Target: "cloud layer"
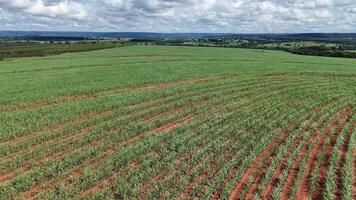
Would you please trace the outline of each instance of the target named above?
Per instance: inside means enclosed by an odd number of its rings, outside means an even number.
[[[356,0],[0,0],[0,30],[39,30],[104,31],[137,31],[160,32],[223,32],[248,33],[315,32],[356,32]]]

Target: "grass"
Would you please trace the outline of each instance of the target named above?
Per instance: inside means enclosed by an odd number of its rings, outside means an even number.
[[[339,195],[345,199],[352,199],[354,130],[355,126],[354,120],[346,120],[346,116],[353,116],[356,96],[356,61],[349,59],[300,56],[277,51],[238,49],[185,47],[128,46],[118,48],[43,57],[19,58],[0,62],[0,131],[0,198],[45,199],[143,199],[172,198],[184,199],[235,198],[237,194],[249,198],[267,198],[294,197],[302,193],[329,198]],[[334,123],[336,128],[344,124],[346,130],[323,132]],[[329,156],[323,153],[325,149],[332,149],[331,162],[323,161]],[[319,188],[327,188],[321,194]]]

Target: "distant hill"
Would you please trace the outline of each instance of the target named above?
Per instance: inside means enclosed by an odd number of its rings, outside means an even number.
[[[219,36],[224,34],[200,33],[160,33],[138,32],[55,32],[33,31],[0,31],[0,37],[43,37],[41,38],[48,37],[57,37],[80,38],[122,38],[145,39],[182,39],[186,38],[193,39],[201,38],[211,36]]]
[[[356,40],[356,33],[307,33],[285,34],[243,34],[221,33],[161,33],[139,32],[59,32],[37,31],[0,31],[0,37],[3,37],[19,39],[44,40],[49,40],[53,39],[60,40],[81,40],[86,39],[109,38],[120,38],[143,39],[189,39],[212,38],[227,38],[259,40],[275,40],[279,41],[290,40],[302,40],[325,41]]]
[[[227,34],[223,35],[223,38],[245,39],[258,40],[277,40],[281,41],[290,40],[301,40],[308,41],[306,40],[319,41],[331,41],[352,40],[356,40],[356,33],[297,33],[295,34]],[[211,36],[211,38],[221,38],[221,36]]]

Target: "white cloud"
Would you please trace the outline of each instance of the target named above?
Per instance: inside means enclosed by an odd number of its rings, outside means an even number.
[[[50,17],[54,18],[59,17],[74,19],[79,20],[83,19],[87,16],[87,12],[83,5],[79,3],[71,2],[68,0],[57,2],[50,4],[49,5],[45,4],[43,0],[0,0],[0,5],[1,5],[10,10],[12,10],[12,12],[23,13],[35,16],[39,16]]]
[[[0,0],[0,7],[3,11],[0,15],[0,29],[9,29],[2,24],[16,24],[18,29],[36,29],[43,25],[43,29],[58,30],[115,31],[146,31],[169,32],[261,32],[336,32],[335,28],[340,27],[340,31],[345,31],[349,32],[356,31],[356,12],[355,8],[356,0]]]

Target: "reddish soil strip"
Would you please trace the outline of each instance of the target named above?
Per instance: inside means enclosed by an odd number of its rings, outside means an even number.
[[[110,152],[111,152],[111,151],[110,150]]]
[[[212,175],[213,176],[209,177],[209,180],[214,180],[219,176],[217,175],[221,174],[224,168],[224,165],[221,166],[221,167],[216,170],[215,171]],[[228,160],[229,160],[233,159],[234,155],[240,152],[242,151],[237,152],[233,153],[235,154],[233,155],[229,154],[228,150],[225,150],[224,153],[225,158],[223,159]],[[201,193],[200,195],[204,194],[204,190],[205,192],[210,186],[209,182],[205,182],[205,184],[204,182],[202,188],[200,192]],[[215,164],[214,162],[211,163]]]
[[[267,199],[266,195],[271,193],[272,191],[273,186],[278,182],[278,178],[283,169],[284,169],[286,161],[291,153],[295,149],[302,139],[306,132],[310,130],[312,127],[312,123],[316,121],[316,116],[308,125],[304,131],[299,135],[298,136],[289,148],[285,155],[283,157],[279,165],[275,168],[274,178],[272,178],[272,182],[271,182],[266,186],[265,191],[261,194],[262,198],[263,199]],[[255,180],[248,191],[247,192],[245,198],[248,199],[254,199],[254,192],[257,190],[260,183],[264,177],[265,173],[267,170],[274,157],[275,156],[270,156],[267,160],[262,168],[258,170],[256,177],[255,175]],[[294,130],[293,132],[290,134],[294,134]],[[286,141],[281,142],[284,143],[288,141]]]
[[[355,126],[355,124],[352,124],[349,129],[345,137],[345,138],[344,142],[339,151],[339,155],[340,157],[336,171],[336,190],[335,195],[338,197],[342,197],[343,195],[343,171],[346,159],[346,156],[349,149],[349,146],[351,138],[352,132]]]
[[[220,199],[220,197],[226,185],[235,177],[236,173],[239,169],[239,165],[235,165],[237,166],[234,166],[234,168],[232,168],[227,176],[222,183],[214,193],[211,198],[211,200],[216,200]]]
[[[43,157],[45,157],[45,158],[38,161],[38,165],[42,165],[47,162],[52,158],[57,158],[55,159],[62,158],[67,154],[65,153],[67,153],[73,150],[73,148],[70,148],[70,149],[56,153],[51,152]],[[100,137],[95,143],[97,144],[91,144],[80,147],[82,148],[90,146],[95,146],[100,143],[104,138],[105,140],[105,136],[102,136],[104,137]],[[16,176],[16,173],[22,169],[18,170],[17,170],[12,173],[8,174],[4,180],[4,181],[14,177]],[[75,134],[68,138],[65,138],[65,140],[61,140],[61,141],[65,141],[72,140],[78,138],[78,134]],[[87,128],[86,127],[85,131],[90,131],[91,127]],[[83,130],[79,132],[82,133],[84,132]],[[25,167],[21,168],[23,169],[27,168]],[[106,112],[101,112],[104,113],[108,113]],[[80,134],[80,135],[81,136],[83,134]],[[58,140],[55,141],[59,142]],[[14,173],[15,175],[13,175]]]
[[[270,199],[272,198],[271,194],[272,196],[273,187],[274,189],[277,185],[278,184],[280,175],[286,167],[286,163],[289,157],[289,156],[298,145],[301,141],[305,134],[312,129],[312,124],[318,121],[319,116],[315,116],[307,126],[305,130],[303,130],[301,134],[297,137],[291,146],[288,150],[288,151],[276,168],[276,169],[271,179],[268,183],[266,187],[262,193],[261,196],[262,199]],[[314,111],[318,113],[319,113],[321,109],[322,108],[326,106],[320,106]],[[308,114],[311,115],[311,114],[312,113]],[[319,128],[321,128],[320,125]]]
[[[239,167],[237,164],[229,173],[227,177],[224,181],[215,192],[212,197],[211,200],[219,200],[221,195],[223,191],[223,190],[229,181],[230,182],[233,178],[234,177],[235,177],[237,170],[238,172]]]
[[[0,182],[5,178],[4,175],[0,174]]]
[[[195,116],[194,115],[190,115],[178,121],[170,123],[164,126],[157,128],[153,130],[140,135],[132,138],[118,145],[122,146],[126,146],[136,142],[145,138],[153,135],[157,133],[167,132],[172,130],[178,126],[191,120],[195,118]],[[116,147],[116,145],[112,145],[106,152],[105,155],[112,155],[115,151]],[[104,159],[99,159],[102,160]],[[104,156],[106,157],[108,156]]]
[[[293,151],[298,145],[300,143],[306,132],[310,131],[312,127],[312,123],[308,124],[307,128],[297,137],[286,153],[283,157],[279,164],[277,166],[273,175],[272,176],[271,180],[268,183],[266,187],[262,193],[261,196],[262,199],[270,199],[271,197],[273,188],[275,188],[275,187],[279,181],[280,173],[281,175],[282,171],[286,168],[286,163],[289,157],[292,153]],[[315,118],[314,121],[316,120]]]
[[[135,109],[141,106],[150,105],[154,105],[161,102],[161,101],[170,97],[172,97],[176,95],[177,94],[169,94],[169,95],[157,97],[153,99],[141,100],[133,103],[128,106],[129,109]],[[186,95],[187,93],[189,94],[193,92],[192,90],[188,91],[185,91]]]
[[[69,149],[63,152],[58,152],[57,154],[49,155],[51,157],[55,156],[56,158],[60,157],[62,158],[65,154],[65,153],[73,150],[74,149]],[[98,138],[94,144],[91,143],[82,147],[81,148],[89,146],[95,146],[101,142],[99,141],[102,141],[107,136],[103,136],[99,138]],[[69,139],[72,140],[77,138],[78,137],[76,133],[75,135],[74,135],[69,138],[65,138],[65,141]],[[48,160],[49,158],[47,155],[46,158],[41,160],[40,162],[39,160],[40,163]],[[171,114],[175,112],[171,111],[169,113]],[[87,129],[89,130],[88,127]]]
[[[195,184],[202,181],[207,174],[212,170],[213,170],[216,165],[216,163],[213,159],[212,161],[211,159],[210,164],[208,167],[205,167],[198,177],[190,181],[181,194],[177,198],[177,200],[181,200],[186,199],[186,198],[192,191]]]
[[[174,169],[172,171],[163,173],[164,172],[160,171],[152,176],[150,180],[146,181],[141,187],[140,190],[139,188],[141,194],[145,195],[146,194],[148,189],[153,185],[162,183],[167,180],[174,176],[179,172],[181,171]],[[175,166],[179,166],[182,163],[187,161],[191,156],[192,155],[184,155],[184,156],[180,158],[181,159],[175,161]],[[197,147],[190,153],[197,151],[198,148]],[[141,197],[143,197],[142,195]]]
[[[164,118],[174,113],[177,114],[183,112],[185,110],[189,109],[193,107],[193,105],[188,105],[186,106],[185,106],[178,108],[174,110],[169,111],[153,116],[148,118],[144,120],[144,123],[151,123],[159,119]]]
[[[303,146],[296,159],[294,162],[293,166],[291,168],[285,183],[281,194],[283,196],[280,198],[284,200],[289,199],[291,188],[292,190],[293,181],[297,175],[299,169],[299,165],[307,152],[308,147],[312,141],[315,136],[320,132],[325,124],[326,124],[327,120],[324,120],[317,128],[309,137],[306,142]]]
[[[349,115],[346,121],[341,124],[338,128],[333,134],[330,139],[330,143],[326,148],[324,154],[324,159],[320,165],[320,170],[318,178],[318,183],[316,183],[320,186],[316,188],[312,195],[314,200],[315,199],[321,199],[323,198],[323,194],[325,190],[324,186],[326,182],[327,170],[328,172],[330,162],[330,158],[332,154],[334,147],[334,146],[339,135],[346,125],[349,123],[351,115]],[[306,184],[311,181],[312,176],[311,172],[313,171],[311,169],[310,172],[307,176],[305,181],[306,181],[305,185]],[[314,169],[317,161],[317,157],[316,157],[311,168],[312,169]],[[323,153],[319,151],[318,153]]]
[[[45,106],[54,105],[63,103],[79,101],[84,100],[94,99],[98,96],[104,96],[115,93],[122,92],[137,92],[155,89],[159,89],[176,86],[183,84],[203,82],[214,80],[225,79],[230,78],[225,76],[214,76],[216,77],[211,77],[195,79],[191,79],[173,82],[163,83],[155,83],[142,86],[138,87],[132,87],[116,89],[100,92],[96,94],[87,94],[71,96],[65,96],[52,100],[43,100],[33,103],[18,104],[16,105],[6,107],[0,111],[1,112],[17,112],[26,110],[39,108]]]
[[[356,148],[354,145],[353,154],[353,178],[352,191],[352,195],[353,199],[356,199]]]
[[[8,174],[0,174],[0,183],[1,183],[7,180],[10,175]],[[15,174],[11,174],[12,177],[15,177],[16,176],[16,172]]]
[[[69,121],[65,123],[58,124],[48,129],[44,130],[37,131],[25,136],[18,137],[12,140],[0,143],[0,145],[8,145],[13,146],[21,142],[23,142],[29,140],[34,137],[44,134],[48,132],[52,132],[60,130],[67,126],[68,124],[72,124],[83,123],[88,120],[92,118],[98,117],[102,117],[110,114],[113,110],[110,109],[110,110],[103,111],[92,114],[87,114],[83,115],[77,119],[73,121]]]
[[[262,75],[264,76],[271,77],[269,76],[273,77],[276,77],[287,76],[291,74],[287,72],[278,72],[276,73],[269,73]]]
[[[223,183],[217,190],[212,197],[212,199],[219,199],[222,191],[225,185],[234,177],[236,172],[238,168],[238,165],[236,165],[234,169],[236,170],[231,170],[228,176]],[[218,175],[219,171],[218,171],[212,176],[214,177]],[[295,125],[294,129],[298,127],[297,126],[295,123],[294,127]],[[194,179],[193,181],[195,182]],[[192,186],[193,187],[194,183]],[[286,129],[285,131],[287,131]]]
[[[44,131],[36,132],[34,133],[8,142],[9,145],[13,146],[19,143],[24,141],[29,140],[37,136],[53,131],[57,131],[64,128],[68,123],[66,124],[61,124],[55,127],[50,129],[50,131]],[[66,134],[63,136],[64,140],[59,140],[63,137],[59,138],[54,138],[48,140],[44,143],[40,145],[47,145],[49,146],[60,142],[69,140],[74,139],[79,135],[82,133],[86,133],[90,131],[94,126],[95,125],[93,125],[86,128],[80,130],[75,133],[74,133],[68,137],[65,137],[69,134]],[[112,111],[113,110],[109,110],[107,111],[99,112],[92,115],[87,115],[83,116],[77,120],[71,123],[73,124],[77,123],[79,124],[89,120],[90,119],[98,117],[103,117],[109,115]],[[2,163],[3,162],[12,158],[22,152],[28,153],[28,150],[22,150],[14,152],[13,153],[7,156],[6,160],[2,160]],[[37,146],[41,144],[37,143],[32,145],[32,149],[33,148]]]
[[[164,172],[160,171],[151,177],[151,179],[145,182],[145,183],[140,189],[140,190],[142,194],[146,194],[149,187],[155,184],[163,183],[164,182],[174,176],[180,172],[182,172],[180,168],[178,169],[173,168],[172,171],[163,173]],[[198,145],[200,146],[195,146],[193,150],[189,151],[189,153],[182,154],[184,155],[178,159],[174,161],[174,166],[178,167],[179,166],[183,163],[187,162],[191,157],[193,152],[197,152],[201,150],[202,146]],[[195,166],[198,164],[197,162]],[[168,172],[168,176],[167,174]]]
[[[207,167],[205,167],[198,177],[194,179],[190,180],[190,181],[182,192],[180,193],[178,198],[176,199],[183,199],[190,194],[194,186],[197,182],[201,182],[205,176],[207,176],[210,171],[216,167],[213,167],[217,165],[216,160],[213,158],[209,160],[206,159],[211,155],[207,154],[201,162],[197,163],[196,163],[185,172],[186,175],[187,173],[190,177],[192,175],[194,168],[195,170],[198,166],[199,165],[205,162],[209,162],[211,164]],[[227,155],[226,151],[225,149],[225,153],[223,155],[225,159],[226,160],[227,160],[231,159],[231,155]],[[217,176],[218,174],[222,169],[221,167],[218,171],[217,169],[213,176]],[[229,141],[224,142],[223,146],[224,145],[228,146],[228,145],[231,141],[227,140]]]
[[[153,132],[165,132],[173,130],[173,129],[182,124],[192,120],[195,118],[195,115],[191,114],[193,115],[189,115],[178,121],[170,123],[161,127],[155,129]],[[148,134],[146,135],[150,135],[152,134]]]
[[[53,159],[59,160],[64,158],[64,156],[69,155],[67,154],[72,153],[75,151],[79,152],[79,151],[89,147],[96,147],[100,144],[106,139],[107,135],[102,135],[95,140],[95,142],[89,143],[78,148],[74,148],[70,147],[67,149],[66,150],[55,153],[49,154],[43,157],[46,157],[42,159],[37,161],[37,165],[41,166]]]
[[[183,171],[183,174],[191,176],[193,174],[193,170],[195,169],[205,161],[207,161],[209,154],[207,154],[203,156],[203,158],[199,160],[201,161],[195,163],[187,169]],[[160,198],[158,199],[162,200],[167,198],[165,197],[168,196],[171,190],[174,190],[177,186],[177,184],[181,182],[184,177],[182,175],[178,181],[173,183],[170,188],[165,191],[165,193],[161,194]],[[191,187],[192,189],[194,182],[195,184],[195,180],[192,180],[188,185],[185,190],[186,191],[190,191],[185,193],[184,194],[184,190],[181,194],[178,195],[182,198],[191,191]],[[179,174],[177,173],[182,173],[182,172],[181,168],[177,167],[173,170],[173,172],[168,176]],[[184,163],[189,157],[190,156],[182,158],[178,161],[177,162],[177,166],[178,166],[179,163]],[[163,177],[163,180],[160,180],[160,183],[167,181],[168,179],[167,177]],[[201,150],[202,146],[197,146],[198,149]],[[211,165],[212,164],[216,163],[214,161],[210,161]],[[226,144],[232,141],[226,141],[225,144]],[[205,171],[205,173],[208,173],[209,169],[208,171]],[[191,151],[194,152],[196,151]]]
[[[254,193],[258,188],[258,186],[264,177],[266,171],[270,165],[275,155],[273,154],[271,154],[266,160],[260,168],[255,172],[256,174],[254,177],[254,181],[246,193],[245,198],[246,199],[254,199]]]
[[[69,152],[74,150],[71,148],[64,151],[58,152],[59,153],[50,152],[46,154],[43,156],[44,158],[36,162],[38,166],[44,165],[46,163],[53,158],[58,159],[63,159],[63,157]],[[8,172],[5,174],[1,174],[0,183],[2,183],[16,177],[18,173],[27,173],[30,169],[30,165],[26,164],[24,166],[19,169],[15,169],[14,171]],[[78,137],[77,134],[76,134],[72,136],[63,140],[59,140],[55,139],[50,143],[52,144],[55,142],[59,143],[59,142],[63,141],[72,140],[76,139]],[[101,137],[96,140],[95,143],[83,146],[82,148],[90,146],[94,146],[105,139],[105,137]],[[87,128],[83,129],[77,133],[85,133],[91,130],[91,126]]]
[[[258,168],[260,162],[264,160],[264,158],[270,155],[271,151],[271,149],[277,145],[278,145],[279,141],[285,137],[287,132],[287,130],[285,130],[282,132],[266,146],[263,150],[258,156],[255,160],[250,166],[239,181],[238,182],[232,191],[230,195],[229,199],[238,199],[241,192],[242,192],[243,188],[243,186],[247,183],[249,178]],[[214,195],[215,198],[220,196],[218,193],[220,192],[216,192]]]
[[[184,176],[180,176],[180,179],[176,182],[171,185],[169,189],[168,188],[163,195],[162,193],[159,199],[161,200],[166,199],[166,196],[169,195],[170,191],[175,189],[177,186],[177,184],[181,182],[185,175],[190,176],[193,174],[193,170],[199,167],[202,163],[208,159],[209,155],[205,155],[200,161],[201,162],[192,163],[194,164],[188,167],[188,168],[183,171],[180,169],[175,169],[178,175],[178,173],[183,173],[184,175]],[[178,198],[176,199],[183,198],[186,193],[183,192],[187,190],[185,189],[190,186],[188,185],[181,194],[180,193]],[[165,176],[163,181],[160,182],[168,181],[166,180],[168,180]],[[190,181],[193,182],[194,180]]]
[[[99,183],[85,191],[84,190],[81,194],[81,197],[85,198],[86,197],[90,196],[90,195],[98,192],[104,189],[105,187],[114,185],[113,184],[115,176],[116,177],[120,174],[125,172],[126,171],[136,169],[140,166],[139,161],[136,160],[128,166],[111,175],[107,178],[99,182]]]
[[[212,196],[211,200],[212,199],[215,200],[220,199],[221,194],[227,183],[229,183],[235,176],[239,168],[239,166],[235,166],[229,173],[223,182],[218,188]],[[256,170],[257,166],[251,165],[250,168],[253,168],[247,172],[249,172],[248,174],[244,174],[244,179],[237,184],[233,190],[234,194],[231,193],[230,196],[235,195],[235,198],[238,198],[242,190],[242,186],[246,184],[244,183],[247,183],[248,177]],[[277,137],[274,142],[273,140],[272,143],[270,143],[268,147],[272,148],[273,144],[274,146],[278,139]],[[266,155],[261,155],[257,158],[259,158],[258,162],[255,161],[255,163],[257,163],[261,161],[261,159]],[[269,149],[265,148],[263,152],[264,154],[268,154],[269,153]],[[317,108],[316,107],[315,111],[319,111],[323,106],[321,106]],[[308,113],[310,114],[306,116],[308,116],[312,113]],[[234,197],[229,197],[232,198]]]
[[[162,58],[173,57],[171,58],[180,57],[195,57],[192,55],[173,55],[175,54],[167,55],[159,55],[148,54],[144,55],[130,55],[116,56],[119,58],[153,58],[155,57]]]
[[[150,84],[138,87],[133,87],[117,89],[106,91],[98,93],[99,96],[103,96],[108,95],[113,93],[124,92],[138,92],[156,89],[162,89],[164,88],[177,86],[183,84],[195,83],[212,81],[213,80],[226,79],[230,77],[215,76],[213,77],[202,78],[196,79],[191,79],[179,81],[172,82],[158,83]]]
[[[186,169],[185,174],[192,174],[192,170],[196,168],[200,163],[196,163],[187,170]],[[178,166],[179,164],[180,163],[186,161],[187,157],[188,158],[187,156],[185,157],[180,159],[177,163]],[[159,175],[160,173],[159,174],[155,176],[154,180],[158,181],[159,180],[160,180],[162,175]],[[175,168],[174,173],[175,174],[182,171],[180,169],[176,170]],[[169,191],[168,189],[163,196],[164,196],[168,195]],[[163,178],[165,179],[160,181],[160,182],[164,182],[167,178]],[[236,113],[236,111],[232,112],[230,113]],[[163,197],[159,199],[164,199]],[[200,147],[195,147],[198,148],[202,148]],[[169,189],[172,190],[173,190],[173,188]],[[193,130],[196,131],[196,129]],[[203,161],[205,159],[204,157]],[[171,175],[173,173],[172,171]],[[235,172],[234,170],[233,172]]]
[[[311,173],[312,169],[313,165],[314,166],[317,159],[318,154],[323,145],[326,138],[332,129],[339,124],[339,120],[349,116],[350,112],[351,112],[349,108],[347,111],[342,114],[339,118],[334,120],[332,124],[328,127],[318,139],[316,146],[313,148],[303,172],[302,178],[298,189],[296,193],[296,199],[299,200],[306,200],[308,197],[308,180],[307,176]]]
[[[70,177],[70,174],[79,175],[82,171],[84,166],[92,165],[97,162],[99,162],[103,160],[114,153],[117,145],[124,146],[126,146],[153,135],[157,133],[163,132],[167,132],[172,130],[178,126],[191,120],[195,118],[195,115],[190,115],[178,121],[173,122],[145,133],[134,137],[120,144],[115,145],[111,145],[100,157],[101,158],[96,157],[86,161],[83,163],[66,172],[63,176],[68,177]],[[31,189],[21,194],[21,197],[25,199],[36,198],[37,195],[42,191],[51,188],[51,185],[55,185],[56,182],[58,177],[57,177],[43,183],[38,183],[38,184],[31,187]]]
[[[95,126],[92,126],[85,128],[73,133],[74,134],[67,137],[65,136],[58,138],[51,139],[43,143],[33,144],[31,147],[31,151],[30,151],[26,149],[22,149],[7,156],[7,158],[3,160],[1,160],[1,163],[4,163],[12,161],[12,159],[16,156],[23,156],[30,153],[34,150],[45,147],[50,148],[50,147],[59,143],[70,142],[75,140],[82,136],[84,134],[88,134],[94,127]],[[48,154],[52,154],[55,152],[51,152]],[[47,154],[47,156],[51,156],[49,155]]]
[[[128,106],[128,108],[133,109],[134,109],[140,106],[154,104],[159,102],[163,99],[164,99],[178,95],[176,94],[169,94],[167,95],[166,95],[149,100],[143,100],[136,102],[135,102]],[[188,96],[194,92],[196,91],[192,89],[188,89],[184,91],[184,95],[185,97]],[[251,87],[251,85],[245,84],[243,85],[239,85],[236,87],[243,89],[241,90],[245,90],[247,88]],[[210,88],[215,87],[214,85],[210,85]],[[219,85],[218,87],[225,86],[223,85]],[[231,83],[227,85],[234,84],[235,83]],[[206,89],[208,88],[204,88],[204,90]],[[208,92],[210,90],[209,88]],[[228,76],[227,78],[229,78]],[[255,82],[254,84],[256,84]]]
[[[309,137],[306,142],[303,146],[297,157],[294,162],[290,170],[282,191],[282,195],[281,199],[289,199],[290,193],[291,189],[292,191],[293,182],[297,175],[299,169],[299,165],[300,163],[303,159],[306,153],[307,153],[308,147],[312,141],[315,136],[320,132],[327,121],[325,119],[319,126]]]
[[[43,165],[48,162],[52,159],[63,159],[67,152],[72,152],[74,149],[72,148],[56,153],[51,152],[45,156],[43,157],[46,157],[36,162],[38,166],[39,166]],[[4,175],[4,179],[1,181],[6,181],[16,177],[18,173],[26,174],[30,171],[29,165],[26,165],[20,169],[14,171],[10,173]],[[91,146],[94,147],[100,144],[106,137],[105,135],[100,137],[93,143],[91,143],[81,147],[78,149],[75,150],[78,150],[83,149],[83,148]],[[108,151],[103,154],[106,155],[112,152],[113,152],[114,147],[111,147]]]
[[[66,96],[62,97],[52,100],[44,100],[37,102],[33,103],[17,104],[19,105],[10,106],[1,110],[0,111],[1,112],[17,112],[30,109],[34,109],[39,108],[45,106],[59,104],[68,102],[81,101],[79,100],[93,99],[97,97],[95,95],[91,95],[85,94],[84,95]]]
[[[159,57],[157,56],[152,56],[140,55],[136,55],[134,56],[120,56],[120,58],[141,58],[154,57]]]
[[[88,144],[81,147],[80,148],[80,149],[90,146],[94,147],[101,143],[101,141],[107,137],[107,135],[104,135],[100,137],[93,143]],[[53,157],[54,156],[58,158],[58,157],[63,158],[66,153],[72,151],[73,149],[74,148],[70,148],[63,152],[59,152],[50,156],[51,157]],[[39,161],[41,163],[47,160],[48,160],[49,157],[46,157],[46,158]],[[77,134],[76,134],[72,136],[74,137],[72,138],[78,138]],[[124,119],[128,117],[120,117],[122,118],[117,118],[120,119]],[[115,128],[110,131],[114,131],[116,130]],[[69,138],[64,139],[66,140]],[[82,135],[81,133],[80,137]],[[77,150],[79,150],[78,148]]]
[[[56,153],[49,153],[42,157],[44,157],[44,158],[37,161],[36,162],[36,166],[42,166],[54,159],[60,160],[58,159],[63,159],[66,154],[73,151],[73,149],[69,149],[67,150]],[[31,166],[28,164],[24,164],[24,166],[19,169],[15,169],[14,171],[4,174],[2,178],[0,180],[0,184],[13,179],[14,178],[19,174],[25,175],[29,173],[31,169]],[[97,145],[102,142],[105,138],[106,137],[101,137],[103,138],[100,138],[93,144],[86,145],[80,148],[81,149],[85,147],[91,146],[93,147]]]

